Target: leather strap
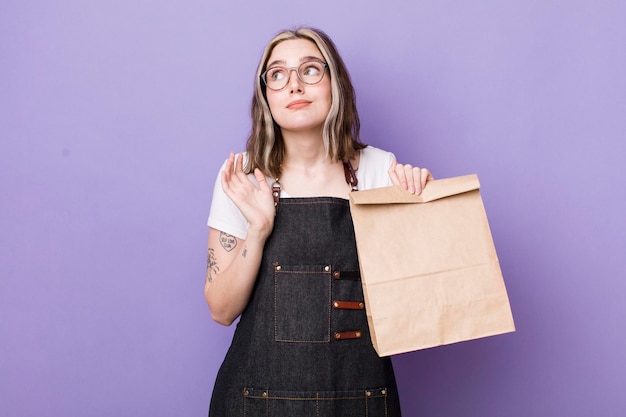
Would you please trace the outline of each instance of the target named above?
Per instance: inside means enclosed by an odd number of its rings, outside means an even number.
[[[346,178],[346,182],[351,185],[351,190],[353,191],[357,191],[358,189],[358,180],[355,172],[349,160],[345,162],[343,162],[345,178]]]
[[[334,339],[336,340],[340,340],[357,339],[362,337],[362,332],[359,330],[352,330],[354,331],[349,331],[335,332],[334,335]]]
[[[334,271],[332,277],[337,280],[343,279],[346,280],[356,280],[356,281],[360,280],[360,271],[356,270],[358,271]]]
[[[280,197],[280,193],[281,187],[279,182],[277,178],[272,186],[272,194],[274,201],[274,206],[277,208]]]
[[[354,301],[349,301],[335,300],[332,304],[334,309],[342,309],[359,310],[363,310],[365,307],[364,302]]]

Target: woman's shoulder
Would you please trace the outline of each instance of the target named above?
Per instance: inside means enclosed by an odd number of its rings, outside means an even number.
[[[391,185],[391,181],[388,174],[388,170],[395,158],[394,154],[390,152],[372,146],[368,146],[360,151],[360,158],[357,170],[357,177],[359,181],[359,189],[363,190]]]
[[[360,163],[372,163],[376,164],[377,163],[390,164],[395,158],[394,154],[391,152],[383,150],[373,146],[369,145],[360,151]]]

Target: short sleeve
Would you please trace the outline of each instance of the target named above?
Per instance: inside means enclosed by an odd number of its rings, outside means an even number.
[[[392,185],[391,178],[389,177],[388,170],[395,158],[393,153],[370,146],[361,150],[359,165],[357,172],[357,178],[359,182],[358,186],[359,190],[365,190],[373,188],[385,187]]]

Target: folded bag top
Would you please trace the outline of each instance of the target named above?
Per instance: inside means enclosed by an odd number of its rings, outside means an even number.
[[[479,189],[480,185],[478,178],[476,174],[462,176],[429,181],[419,196],[408,192],[396,186],[392,186],[372,189],[350,193],[349,198],[353,204],[385,204],[408,203],[428,203],[443,198]]]

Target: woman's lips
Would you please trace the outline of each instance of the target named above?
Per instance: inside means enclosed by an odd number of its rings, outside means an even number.
[[[310,103],[311,105],[311,101],[305,100],[297,100],[290,102],[287,106],[288,109],[300,109],[309,105]]]

